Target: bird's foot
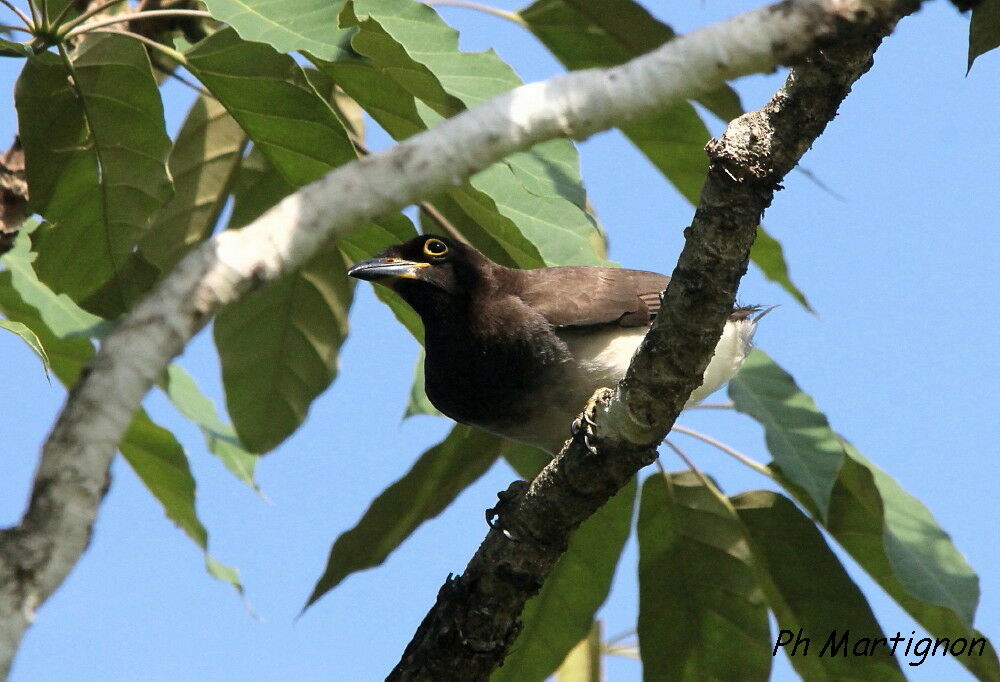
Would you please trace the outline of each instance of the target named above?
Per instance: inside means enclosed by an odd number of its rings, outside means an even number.
[[[489,509],[485,512],[487,524],[493,529],[500,531],[507,539],[513,542],[520,542],[523,534],[516,531],[513,527],[516,523],[512,521],[512,513],[517,506],[520,499],[528,489],[529,483],[522,480],[518,480],[511,483],[506,490],[497,493],[498,501],[495,507]]]
[[[613,394],[613,390],[609,388],[600,388],[590,397],[581,413],[571,424],[571,434],[573,438],[580,437],[584,445],[589,452],[596,455],[598,451],[591,441],[596,437],[596,424],[595,419],[597,410],[600,405],[607,402]]]

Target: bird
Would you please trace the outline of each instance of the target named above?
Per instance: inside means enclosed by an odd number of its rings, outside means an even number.
[[[439,411],[459,423],[473,425],[555,455],[570,435],[570,423],[599,388],[614,386],[623,378],[633,356],[659,310],[663,291],[671,278],[654,272],[597,266],[557,266],[521,270],[500,265],[465,242],[426,233],[386,249],[376,257],[353,264],[347,275],[391,288],[420,316],[424,327],[426,396]],[[685,407],[695,405],[733,378],[749,352],[758,320],[768,311],[759,306],[736,306],[728,319],[699,387],[690,395]]]

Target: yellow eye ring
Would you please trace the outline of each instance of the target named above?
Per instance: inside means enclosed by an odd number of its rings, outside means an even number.
[[[441,257],[447,254],[449,250],[448,245],[441,240],[432,238],[426,241],[423,246],[423,250],[424,254],[430,257],[437,258]]]

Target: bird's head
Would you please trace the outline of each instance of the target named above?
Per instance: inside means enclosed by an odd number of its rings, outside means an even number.
[[[487,273],[497,266],[483,255],[471,247],[450,238],[427,234],[416,237],[404,243],[389,247],[376,257],[356,263],[348,271],[348,276],[388,286],[402,296],[418,313],[422,313],[430,303],[442,304],[468,298]]]

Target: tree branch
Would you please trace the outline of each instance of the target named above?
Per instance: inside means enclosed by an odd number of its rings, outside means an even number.
[[[86,547],[108,480],[108,467],[137,407],[168,363],[220,307],[300,266],[330,239],[467,180],[474,173],[516,151],[559,136],[582,137],[652,113],[747,74],[764,71],[875,26],[882,26],[918,0],[787,0],[677,38],[649,54],[614,69],[582,71],[523,86],[385,151],[346,165],[288,197],[244,229],[222,232],[194,251],[108,335],[70,394],[43,448],[27,511],[18,526],[0,532],[0,676],[6,675],[19,642],[36,609],[61,584]],[[725,207],[720,191],[707,188],[707,213],[696,220],[667,298],[667,312],[651,334],[607,418],[601,417],[601,442],[623,453],[615,458],[584,457],[578,447],[538,478],[514,516],[526,523],[548,513],[551,521],[537,527],[538,541],[513,544],[491,533],[464,576],[443,589],[440,603],[455,610],[453,622],[430,614],[438,628],[422,628],[423,639],[406,652],[405,678],[435,669],[433,644],[444,635],[477,664],[475,679],[497,666],[516,631],[516,619],[526,598],[536,591],[564,547],[568,533],[653,456],[647,445],[657,442],[697,381],[728,311],[753,233],[743,222],[757,219],[780,174],[747,175],[738,182],[726,181],[727,173],[743,174],[723,144],[713,151],[712,183],[727,182],[753,202],[735,211]],[[678,349],[666,371],[652,354]],[[567,496],[586,502],[564,507]],[[623,408],[631,426],[622,428]]]
[[[685,231],[686,241],[654,324],[616,391],[607,391],[596,412],[596,453],[591,453],[577,437],[529,484],[518,482],[499,496],[502,526],[517,542],[492,529],[460,577],[449,577],[388,680],[486,680],[501,663],[520,630],[518,619],[526,601],[537,593],[566,547],[570,533],[657,456],[654,448],[666,436],[689,395],[698,384],[734,302],[737,284],[745,272],[756,227],[780,183],[833,117],[855,80],[870,68],[872,53],[902,15],[917,8],[912,5],[869,25],[840,47],[821,50],[792,70],[786,82],[765,107],[732,121],[720,139],[709,142],[710,169],[692,225]]]

